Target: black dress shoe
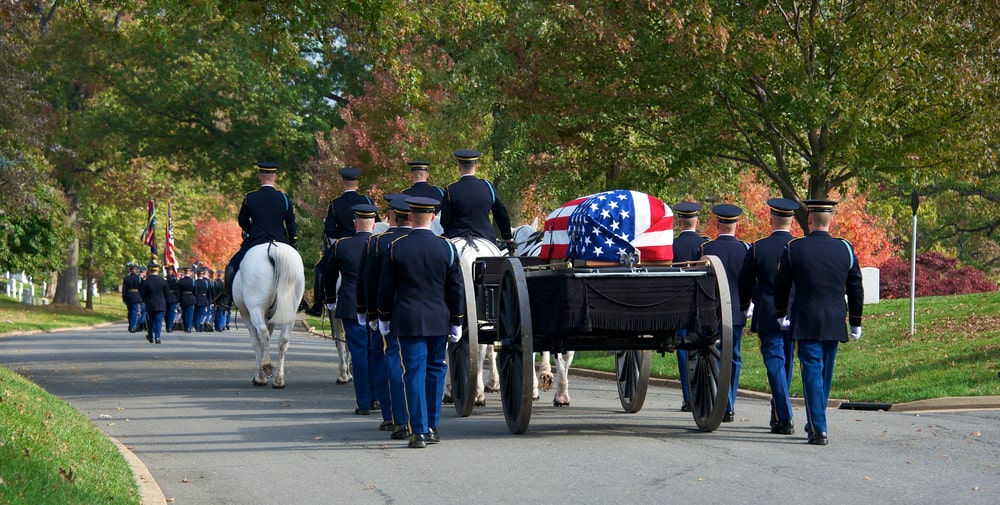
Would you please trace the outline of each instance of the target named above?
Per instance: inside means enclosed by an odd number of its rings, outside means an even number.
[[[426,448],[427,442],[425,435],[421,434],[415,434],[410,436],[408,446],[410,448]]]
[[[160,344],[161,342],[161,340],[157,338],[156,340],[155,338],[155,344]]]
[[[357,415],[370,415],[370,411],[367,409],[356,408],[354,412],[356,416]]]
[[[408,429],[406,425],[395,425],[395,426],[390,436],[390,439],[397,440],[404,440],[409,438],[409,433]]]
[[[391,431],[393,430],[395,426],[392,421],[383,421],[379,426],[379,431]]]
[[[427,443],[432,444],[440,443],[440,439],[438,431],[436,427],[429,427],[428,429],[429,431],[426,438]]]
[[[323,313],[319,306],[314,306],[307,308],[304,312],[308,315],[316,317],[319,317],[323,315]]]
[[[690,402],[686,401],[684,401],[681,406],[680,409],[681,412],[691,412],[692,408]]]
[[[770,428],[770,432],[773,434],[791,435],[794,434],[794,427],[793,423],[790,419],[788,420],[779,421]]]
[[[818,432],[810,434],[808,442],[811,445],[827,445],[828,441],[827,432]]]
[[[723,418],[723,422],[733,422],[735,418],[734,413],[735,412],[726,412]]]

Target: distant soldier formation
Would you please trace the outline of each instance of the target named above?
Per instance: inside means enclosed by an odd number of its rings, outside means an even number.
[[[416,449],[441,442],[439,427],[448,342],[458,342],[467,323],[464,288],[458,253],[450,238],[477,237],[512,246],[513,238],[507,209],[492,183],[475,175],[481,152],[464,148],[453,152],[460,178],[444,188],[429,183],[430,162],[408,161],[410,187],[385,196],[387,231],[372,232],[382,216],[372,199],[358,191],[363,171],[353,166],[338,170],[344,193],[327,203],[321,259],[315,265],[312,304],[301,303],[299,308],[314,316],[327,315],[342,321],[353,362],[355,415],[381,414],[378,429]],[[828,396],[837,343],[861,338],[862,292],[858,263],[850,242],[828,236],[829,223],[836,201],[810,200],[803,202],[813,231],[806,237],[794,238],[789,230],[798,202],[781,198],[769,199],[771,235],[751,243],[736,238],[743,209],[727,202],[709,209],[720,231],[714,240],[698,234],[701,205],[684,201],[674,206],[678,233],[672,244],[675,264],[700,261],[706,255],[718,256],[727,274],[733,314],[733,373],[723,422],[733,422],[742,361],[741,346],[745,324],[757,335],[772,392],[770,433],[789,436],[795,432],[788,389],[793,373],[794,351],[798,352],[807,399],[805,432],[811,445],[826,445],[829,439],[823,410]],[[131,332],[146,331],[148,342],[160,344],[162,326],[170,334],[177,326],[187,333],[229,330],[232,282],[244,253],[254,245],[274,241],[297,245],[294,210],[287,195],[274,187],[278,165],[269,161],[257,163],[260,189],[246,194],[238,217],[245,241],[224,270],[213,271],[206,266],[182,266],[177,273],[169,264],[162,278],[154,261],[144,269],[131,262],[121,287]],[[691,398],[687,387],[688,355],[676,352],[682,385],[682,411],[691,411]],[[439,235],[430,230],[438,222],[443,230]],[[849,315],[850,331],[843,324]]]

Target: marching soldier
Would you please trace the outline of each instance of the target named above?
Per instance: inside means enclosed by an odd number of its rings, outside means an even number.
[[[712,212],[716,217],[720,236],[701,245],[702,255],[715,255],[720,259],[726,271],[732,301],[733,341],[733,370],[728,404],[723,421],[731,423],[734,419],[734,406],[738,389],[740,372],[742,365],[741,350],[742,332],[747,320],[739,297],[739,289],[741,274],[748,257],[749,244],[736,238],[736,232],[742,209],[732,204],[721,204],[713,207]]]
[[[481,151],[462,149],[454,152],[461,176],[459,180],[449,185],[441,202],[441,224],[444,236],[450,238],[470,236],[483,238],[492,241],[496,241],[496,233],[490,219],[491,213],[502,238],[510,246],[514,243],[507,209],[491,183],[476,176]]]
[[[378,295],[378,328],[383,337],[396,338],[399,343],[399,358],[403,371],[404,395],[409,415],[409,448],[424,448],[429,443],[438,443],[440,439],[438,428],[446,370],[445,354],[448,341],[457,342],[461,337],[465,309],[463,280],[457,251],[451,242],[433,234],[429,227],[438,201],[421,197],[406,197],[411,211],[412,232],[394,241],[380,275]]]
[[[173,330],[173,326],[175,321],[180,299],[179,294],[179,279],[176,274],[174,265],[165,265],[166,276],[166,280],[168,288],[168,296],[164,322],[166,332],[170,334]]]
[[[195,306],[196,300],[194,294],[194,280],[191,275],[191,267],[183,266],[180,270],[181,275],[178,280],[178,284],[181,312],[181,317],[183,329],[187,334],[193,332]]]
[[[198,276],[194,283],[195,309],[195,324],[198,332],[211,331],[208,323],[210,302],[209,295],[211,287],[211,281],[207,278],[209,269],[205,267],[199,267],[197,270]]]
[[[148,315],[147,342],[161,344],[161,332],[167,307],[167,301],[169,297],[169,288],[166,280],[159,276],[159,265],[152,263],[147,266],[147,276],[140,288],[140,292],[145,304]]]
[[[694,202],[681,202],[674,206],[676,221],[680,230],[672,245],[674,254],[673,261],[677,263],[695,261],[701,257],[701,245],[708,241],[708,237],[698,235],[697,230],[700,221],[699,216],[701,205]],[[681,348],[676,350],[680,382],[682,390],[682,400],[681,411],[690,413],[691,409],[688,370],[687,352]],[[687,334],[687,328],[681,328],[676,331],[678,336],[684,338]]]
[[[266,243],[272,240],[288,244],[295,248],[297,241],[297,227],[293,208],[290,198],[284,193],[275,189],[274,185],[276,181],[278,164],[274,162],[258,162],[258,180],[261,185],[258,189],[246,194],[240,208],[238,222],[244,233],[244,238],[239,251],[234,255],[226,266],[223,293],[215,303],[229,310],[232,303],[232,290],[233,280],[241,262],[247,251],[254,246]]]
[[[369,197],[358,192],[361,170],[353,167],[345,167],[339,170],[342,182],[344,194],[330,201],[324,223],[324,240],[325,246],[322,256],[315,266],[314,289],[314,301],[312,306],[306,310],[307,314],[314,316],[322,315],[321,306],[323,302],[326,281],[323,276],[330,258],[333,243],[338,239],[352,236],[355,232],[354,214],[352,208],[356,205],[366,204],[374,205]]]
[[[141,310],[142,299],[139,290],[141,286],[142,280],[139,274],[139,266],[131,262],[127,263],[128,273],[123,280],[122,287],[122,299],[127,309],[128,317],[128,331],[133,334],[140,326],[142,308]]]
[[[218,304],[215,307],[214,321],[215,325],[215,331],[223,331],[224,329],[228,329],[228,322],[229,308],[228,308]],[[215,278],[213,282],[213,293],[217,295],[224,292],[224,283],[223,279],[224,275],[224,270],[220,269],[215,271]]]
[[[835,360],[839,343],[861,339],[864,294],[862,274],[852,244],[844,239],[832,237],[829,232],[833,209],[838,202],[827,200],[806,200],[809,232],[807,236],[789,241],[780,260],[774,283],[774,301],[779,328],[788,330],[791,339],[796,343],[801,372],[807,419],[805,430],[808,435],[808,443],[814,445],[828,445],[826,410],[833,376]],[[791,291],[794,286],[794,300],[789,301]]]

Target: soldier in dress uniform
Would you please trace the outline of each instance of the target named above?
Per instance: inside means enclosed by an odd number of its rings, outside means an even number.
[[[770,433],[790,435],[794,433],[793,413],[789,392],[789,385],[792,379],[794,342],[777,326],[774,303],[774,280],[780,259],[788,242],[793,238],[790,232],[792,219],[799,204],[791,199],[773,198],[766,201],[771,211],[769,219],[772,234],[751,244],[749,259],[742,273],[740,296],[743,311],[748,310],[752,300],[753,308],[750,331],[758,333],[761,352],[771,392],[771,408]]]
[[[179,304],[179,279],[176,274],[174,265],[165,265],[165,278],[168,288],[168,296],[164,322],[165,329],[167,333],[173,332],[173,327]]]
[[[338,239],[352,236],[355,232],[354,214],[352,208],[356,205],[366,204],[373,205],[372,201],[369,197],[358,192],[362,171],[354,167],[345,167],[339,170],[344,191],[342,195],[330,201],[324,221],[324,251],[315,268],[313,305],[306,310],[307,314],[314,316],[321,316],[326,280],[323,276],[327,268],[327,264],[330,260],[333,243]],[[380,219],[376,215],[376,222]]]
[[[210,327],[208,323],[210,302],[209,294],[211,289],[211,282],[208,278],[209,269],[205,267],[199,267],[197,270],[198,275],[194,283],[195,309],[195,326],[198,332],[210,331]]]
[[[139,308],[138,324],[136,331],[142,330],[143,331],[148,331],[147,318],[147,311],[144,303],[140,301]],[[139,270],[138,274],[142,282],[145,282],[146,276],[147,274],[145,265],[139,265]]]
[[[161,344],[161,332],[167,308],[167,301],[169,297],[168,282],[159,275],[159,265],[155,263],[150,263],[147,268],[147,275],[140,288],[140,294],[145,304],[148,316],[147,342]]]
[[[465,309],[464,287],[458,254],[454,245],[448,240],[434,235],[430,226],[438,201],[423,197],[406,197],[411,213],[412,231],[391,243],[388,259],[380,274],[378,297],[379,332],[385,337],[398,339],[403,373],[404,394],[409,414],[409,448],[422,448],[440,441],[438,429],[445,378],[447,370],[445,359],[447,342],[460,340]]]
[[[181,318],[183,330],[187,333],[193,332],[194,324],[194,316],[196,300],[194,294],[194,280],[191,274],[191,268],[186,266],[180,267],[180,275],[178,282],[179,297],[181,309]]]
[[[233,280],[241,262],[247,251],[254,246],[272,241],[282,242],[295,247],[297,243],[297,228],[293,205],[288,195],[274,188],[276,180],[278,164],[274,162],[258,162],[258,180],[261,185],[257,190],[247,193],[241,205],[238,217],[239,224],[244,233],[244,238],[239,250],[226,266],[223,292],[216,302],[227,310],[231,307]]]
[[[122,287],[122,299],[127,309],[129,326],[127,330],[131,333],[136,332],[140,326],[141,309],[142,299],[139,290],[142,280],[139,274],[139,267],[136,263],[129,262],[127,265],[128,273],[123,280]]]
[[[215,310],[214,325],[215,331],[222,331],[228,328],[228,322],[229,308],[216,303]],[[215,271],[215,278],[213,282],[213,293],[220,294],[224,292],[224,270],[219,269]]]
[[[738,206],[730,204],[720,204],[713,207],[712,212],[717,219],[719,234],[717,238],[704,243],[701,247],[702,255],[713,255],[719,257],[725,269],[730,290],[732,305],[733,335],[733,368],[728,403],[723,422],[732,422],[735,418],[734,407],[739,384],[739,378],[742,365],[741,349],[742,333],[746,323],[746,316],[741,303],[739,292],[741,273],[748,258],[749,244],[736,238],[738,223],[742,210]]]
[[[673,206],[677,224],[680,231],[672,245],[674,255],[673,262],[678,263],[698,260],[701,256],[701,245],[710,239],[707,237],[698,235],[697,230],[700,221],[699,213],[702,208],[700,204],[693,202],[682,202]],[[681,412],[691,412],[687,352],[681,348],[676,351],[682,394]],[[678,336],[684,338],[687,334],[687,328],[681,328],[676,331]]]
[[[384,337],[378,334],[376,325],[375,330],[377,342],[371,355],[375,393],[379,400],[383,418],[380,430],[392,431],[389,438],[403,440],[409,438],[408,425],[408,417],[403,391],[402,367],[399,358],[399,342],[391,335]],[[388,230],[370,239],[362,268],[363,282],[359,282],[358,303],[358,320],[363,324],[369,320],[373,325],[377,323],[378,284],[382,266],[389,256],[389,247],[394,240],[410,232],[410,209],[402,194],[390,194],[385,197],[391,207],[386,217],[390,225]]]
[[[372,392],[373,387],[369,361],[370,338],[367,325],[358,321],[357,296],[360,272],[365,253],[378,212],[378,208],[370,204],[357,204],[353,208],[355,234],[339,239],[333,245],[333,250],[324,275],[327,280],[325,305],[327,309],[333,312],[333,316],[342,320],[347,344],[351,354],[356,402],[355,415],[369,415],[374,403]],[[337,284],[338,274],[340,278],[340,286],[338,291]]]
[[[828,445],[826,411],[839,342],[861,339],[864,294],[861,270],[852,244],[845,239],[832,237],[829,232],[833,209],[837,202],[828,200],[807,200],[809,235],[789,241],[780,260],[774,283],[774,301],[779,327],[788,329],[790,337],[796,343],[801,372],[807,419],[805,429],[808,435],[808,443],[814,445]],[[790,293],[794,286],[794,299],[789,303]],[[845,319],[850,327],[849,334]]]
[[[449,185],[441,202],[441,224],[444,236],[450,238],[471,236],[483,238],[492,241],[496,241],[496,233],[489,219],[491,214],[503,240],[511,247],[513,243],[513,238],[507,209],[491,183],[475,176],[481,152],[474,150],[462,149],[454,152],[461,176],[459,180]]]
[[[440,201],[444,199],[445,190],[439,186],[428,183],[430,162],[425,161],[408,161],[407,163],[410,169],[409,176],[408,176],[412,186],[400,192],[407,196],[417,196],[431,198]]]

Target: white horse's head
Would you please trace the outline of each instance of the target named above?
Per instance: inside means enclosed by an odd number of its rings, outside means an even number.
[[[513,239],[515,246],[514,256],[536,256],[540,255],[543,233],[537,229],[537,217],[531,225],[525,224],[517,227],[512,230]]]

